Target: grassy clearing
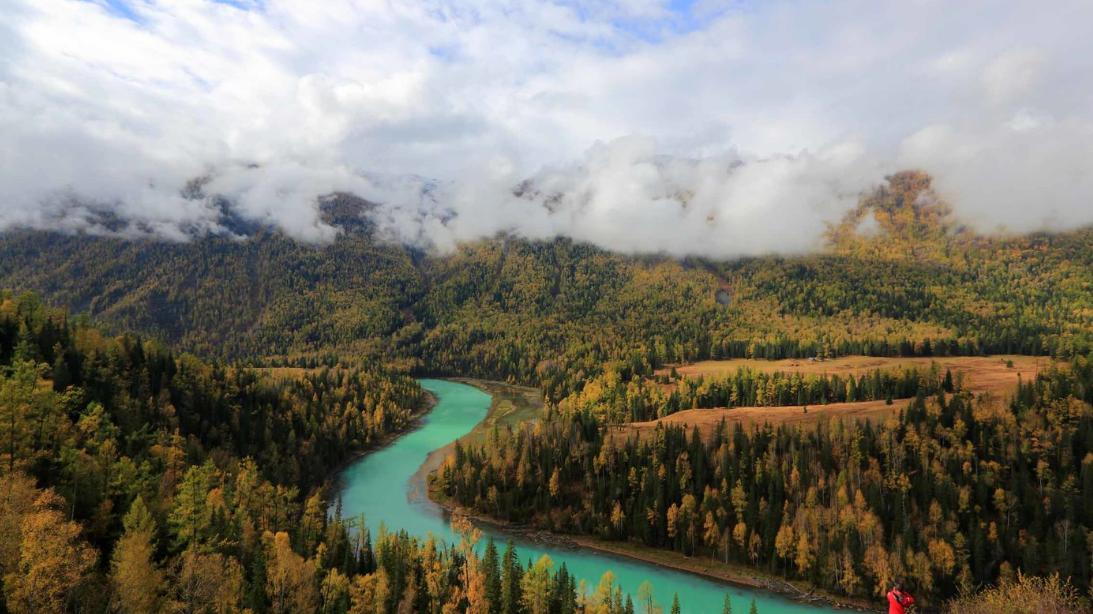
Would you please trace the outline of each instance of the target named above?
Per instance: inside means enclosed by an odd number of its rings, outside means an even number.
[[[762,407],[746,407],[684,410],[657,420],[633,423],[622,427],[624,431],[645,435],[653,431],[658,423],[678,425],[696,426],[705,434],[712,433],[723,418],[730,427],[735,423],[741,423],[745,426],[768,423],[776,426],[780,424],[810,426],[815,425],[822,419],[869,419],[875,422],[882,421],[906,407],[908,400],[900,399],[888,405],[885,400],[807,406],[807,414],[804,406]]]
[[[780,372],[820,375],[859,375],[879,369],[911,368],[928,369],[932,363],[937,362],[943,373],[946,368],[952,370],[954,377],[963,374],[966,386],[975,391],[1009,392],[1015,387],[1019,375],[1027,380],[1040,371],[1049,367],[1054,361],[1049,357],[1010,355],[989,356],[935,357],[884,357],[850,356],[820,361],[797,359],[774,360],[738,359],[715,361],[706,361],[674,367],[678,374],[693,377],[701,375],[730,375],[743,366],[761,372]],[[657,372],[668,373],[672,367],[668,367]]]
[[[509,427],[516,428],[522,423],[539,419],[544,405],[542,394],[538,389],[494,381],[465,378],[455,380],[476,387],[492,395],[492,402],[486,417],[467,434],[458,440],[464,444],[480,445],[486,442],[488,434],[496,427],[502,429]]]
[[[1002,398],[1013,392],[1019,379],[1027,381],[1051,366],[1061,364],[1048,357],[998,355],[983,357],[889,358],[879,357],[851,356],[822,361],[791,359],[773,361],[742,359],[707,361],[674,367],[680,376],[696,377],[701,375],[726,376],[743,367],[765,372],[777,371],[818,375],[860,375],[874,370],[915,367],[925,370],[935,361],[942,371],[951,370],[955,378],[963,378],[963,387],[977,394],[990,393]],[[884,400],[821,405],[770,407],[745,407],[685,410],[654,421],[632,423],[620,429],[622,434],[631,433],[646,435],[654,430],[658,423],[697,426],[705,434],[711,433],[723,418],[728,425],[741,422],[744,426],[767,423],[811,426],[824,419],[883,421],[906,407],[908,399],[897,399],[890,405]],[[660,373],[671,371],[669,366]]]

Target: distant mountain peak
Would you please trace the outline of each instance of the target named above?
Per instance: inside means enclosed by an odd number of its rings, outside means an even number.
[[[830,225],[826,234],[830,247],[839,253],[857,253],[868,252],[872,257],[890,258],[940,256],[953,242],[971,235],[953,216],[952,209],[933,188],[932,176],[920,170],[907,170],[887,176],[885,183],[862,195],[856,207],[847,213],[838,224]]]

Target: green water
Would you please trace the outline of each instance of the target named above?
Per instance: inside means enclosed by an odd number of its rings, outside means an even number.
[[[456,541],[441,509],[414,489],[411,497],[411,479],[430,452],[447,444],[471,430],[486,414],[492,398],[475,387],[447,381],[425,379],[420,384],[437,397],[438,403],[425,419],[421,428],[402,437],[386,448],[368,455],[346,468],[341,475],[343,516],[349,519],[364,514],[369,526],[375,529],[382,522],[391,530],[404,529],[413,535],[424,536],[429,533],[449,543]],[[833,610],[795,603],[770,594],[732,587],[697,576],[634,561],[586,551],[516,541],[520,560],[525,563],[548,553],[556,568],[564,562],[575,576],[586,581],[590,590],[594,589],[604,571],[612,570],[623,591],[635,597],[640,583],[648,579],[653,585],[657,602],[667,610],[674,592],[679,594],[683,613],[720,613],[725,593],[731,594],[734,613],[745,614],[753,597],[761,614],[814,613]],[[484,528],[485,535],[493,535],[501,550],[509,535]]]

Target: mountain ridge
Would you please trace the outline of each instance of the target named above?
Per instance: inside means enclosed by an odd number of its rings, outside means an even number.
[[[332,196],[321,205],[325,219],[343,229],[329,244],[305,244],[264,228],[246,237],[208,236],[182,243],[14,229],[0,235],[0,287],[37,292],[51,302],[89,315],[111,330],[134,330],[204,356],[235,359],[315,360],[336,355],[388,362],[419,373],[479,375],[537,383],[543,363],[573,361],[595,372],[595,363],[614,359],[657,362],[723,357],[779,358],[854,353],[889,355],[982,352],[1075,355],[1093,346],[1093,229],[997,238],[960,231],[944,203],[932,196],[926,175],[904,174],[891,177],[888,186],[864,197],[857,212],[831,231],[828,251],[813,255],[752,257],[729,261],[615,253],[565,238],[534,240],[505,236],[462,244],[446,255],[395,243],[377,235],[363,214],[371,204],[347,195]],[[881,232],[858,232],[862,218],[875,214]]]

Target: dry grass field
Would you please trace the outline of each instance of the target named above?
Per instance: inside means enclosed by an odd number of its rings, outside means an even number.
[[[761,372],[785,372],[790,373],[842,375],[852,374],[856,376],[879,369],[914,367],[927,370],[932,362],[938,363],[942,371],[951,368],[954,377],[963,373],[966,385],[973,390],[1009,391],[1015,385],[1019,374],[1027,379],[1053,363],[1051,357],[1042,357],[1011,355],[996,356],[891,358],[862,356],[851,356],[821,361],[798,359],[775,360],[737,359],[717,361],[706,361],[675,367],[679,374],[685,376],[714,375],[729,375],[743,366]],[[667,373],[672,367],[667,367],[658,373]]]
[[[928,369],[932,362],[937,362],[941,370],[950,369],[955,377],[962,375],[964,387],[976,393],[988,392],[1004,397],[1014,389],[1019,377],[1028,380],[1053,364],[1052,358],[1009,355],[981,357],[891,358],[857,356],[843,357],[825,361],[813,361],[793,359],[770,361],[746,359],[707,361],[675,367],[678,374],[686,376],[711,375],[728,375],[745,366],[763,372],[781,371],[820,374],[858,375],[878,369],[913,367]],[[711,432],[723,418],[728,423],[759,424],[766,423],[811,425],[825,418],[883,420],[906,406],[907,399],[897,399],[889,406],[884,400],[807,406],[807,414],[803,406],[722,408],[685,410],[657,420],[629,424],[620,430],[625,433],[635,432],[645,434],[653,430],[658,422],[698,426],[704,433]]]

